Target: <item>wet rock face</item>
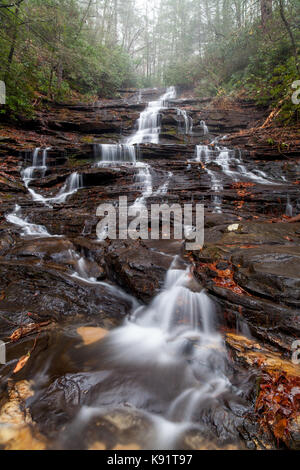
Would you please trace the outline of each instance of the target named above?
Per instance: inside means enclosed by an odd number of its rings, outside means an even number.
[[[300,300],[300,278],[299,273],[300,251],[299,247],[280,247],[273,249],[269,247],[258,249],[250,249],[247,253],[238,255],[232,257],[232,262],[236,270],[235,280],[240,286],[248,291],[260,296],[269,298],[281,303],[285,303],[294,307],[299,306]]]
[[[239,320],[246,323],[253,334],[279,346],[289,352],[291,344],[300,333],[299,296],[300,277],[298,268],[300,252],[299,224],[292,224],[280,223],[274,224],[252,223],[240,223],[229,226],[216,227],[206,230],[206,243],[202,252],[194,254],[197,275],[203,284],[220,299],[223,306],[229,313],[232,325],[236,326]]]
[[[105,258],[109,276],[116,281],[129,292],[142,301],[148,303],[154,296],[162,288],[166,273],[172,261],[169,256],[165,256],[151,251],[141,242],[123,243],[115,242],[108,247]]]
[[[52,319],[59,322],[67,319],[80,317],[93,320],[98,324],[104,324],[107,320],[115,324],[120,323],[131,309],[131,304],[118,296],[114,297],[108,288],[102,287],[93,288],[77,281],[68,275],[56,264],[40,266],[38,263],[24,262],[4,263],[0,266],[1,277],[6,280],[3,285],[5,296],[1,306],[1,310],[4,316],[17,322],[23,317],[26,322],[28,312],[35,314],[41,319]],[[2,320],[2,327],[7,331],[8,325]],[[85,302],[88,297],[89,303]],[[116,302],[113,304],[114,298]]]

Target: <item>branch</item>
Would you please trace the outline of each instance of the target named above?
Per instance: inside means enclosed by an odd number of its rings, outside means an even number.
[[[81,33],[84,23],[85,22],[89,12],[90,8],[92,4],[92,0],[89,0],[89,3],[85,12],[80,23],[79,29],[76,36],[75,41],[76,41]]]

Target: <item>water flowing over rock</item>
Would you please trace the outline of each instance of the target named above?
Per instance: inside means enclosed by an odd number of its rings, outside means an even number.
[[[167,89],[166,93],[161,96],[158,101],[150,101],[146,110],[142,112],[138,121],[138,131],[131,137],[127,141],[128,144],[133,145],[133,144],[150,143],[159,144],[159,136],[161,131],[160,120],[160,114],[161,110],[167,106],[170,99],[175,99],[176,95],[176,91],[174,87],[171,87]]]
[[[123,162],[136,163],[136,149],[134,145],[122,144],[96,144],[95,147],[95,156],[98,161],[98,165],[105,163],[114,163]]]
[[[31,384],[32,391],[26,405],[33,424],[32,431],[42,448],[59,449],[203,449],[299,447],[298,373],[291,361],[295,341],[300,332],[299,223],[286,223],[300,211],[299,189],[300,165],[293,149],[285,157],[262,146],[254,149],[236,133],[263,119],[262,111],[246,104],[241,109],[223,110],[208,99],[185,98],[180,90],[170,89],[126,90],[120,99],[99,101],[93,105],[56,105],[41,119],[31,123],[33,131],[27,134],[22,143],[14,136],[2,145],[6,173],[0,180],[1,215],[0,238],[0,327],[5,339],[18,336],[19,340],[8,345],[8,363],[0,368],[0,418],[7,419],[7,407],[11,401],[11,391],[18,388],[11,378]],[[147,224],[148,239],[107,240],[107,228],[98,238],[96,228],[100,218],[95,213],[100,204],[111,204],[116,208],[122,195],[127,197],[129,210],[138,213],[154,204],[205,204],[205,243],[201,251],[185,252],[185,240],[151,240],[151,222]],[[31,355],[17,374],[11,373],[29,350]],[[158,221],[163,232],[165,220],[161,214]],[[271,398],[275,394],[278,399],[275,409]],[[233,143],[240,141],[243,151]]]
[[[181,109],[177,109],[177,114],[179,118],[179,130],[187,135],[191,134],[193,130],[193,119],[188,115],[186,111]],[[182,118],[184,125],[185,126],[182,126],[181,119]]]

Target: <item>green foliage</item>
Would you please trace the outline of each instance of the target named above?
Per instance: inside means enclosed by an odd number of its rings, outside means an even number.
[[[42,103],[44,97],[60,101],[66,100],[77,93],[90,96],[109,97],[116,96],[119,87],[131,86],[135,84],[132,69],[132,61],[128,54],[116,43],[106,43],[103,38],[95,36],[95,32],[92,25],[86,25],[85,19],[90,11],[93,2],[85,4],[78,0],[27,0],[26,5],[21,2],[20,7],[14,6],[0,10],[0,18],[3,26],[0,38],[0,52],[2,59],[0,66],[0,79],[5,81],[7,89],[7,105],[0,110],[12,117],[22,114],[28,117],[32,117],[36,108]]]
[[[292,34],[298,52],[300,47],[300,32],[297,26],[300,15],[299,3],[293,0],[284,1],[284,12],[290,31],[286,27],[280,12],[279,5],[275,0],[273,4],[273,15],[268,24],[267,29],[263,28],[259,8],[257,15],[252,18],[245,17],[243,24],[239,24],[239,17],[234,18],[226,9],[218,13],[211,28],[208,27],[201,54],[180,56],[167,67],[164,76],[166,82],[187,87],[195,87],[198,96],[211,96],[234,95],[242,92],[255,101],[258,105],[279,109],[278,119],[288,124],[297,121],[300,116],[299,106],[292,103],[291,96],[294,90],[290,87],[294,81],[300,79],[295,56],[295,48],[291,39]],[[239,3],[238,0],[232,3],[232,12]],[[213,13],[209,11],[208,17]]]

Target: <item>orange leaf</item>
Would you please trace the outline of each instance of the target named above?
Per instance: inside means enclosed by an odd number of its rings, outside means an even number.
[[[15,368],[13,372],[15,374],[22,370],[28,361],[30,357],[30,353],[29,353],[25,356],[21,357],[21,358]]]

